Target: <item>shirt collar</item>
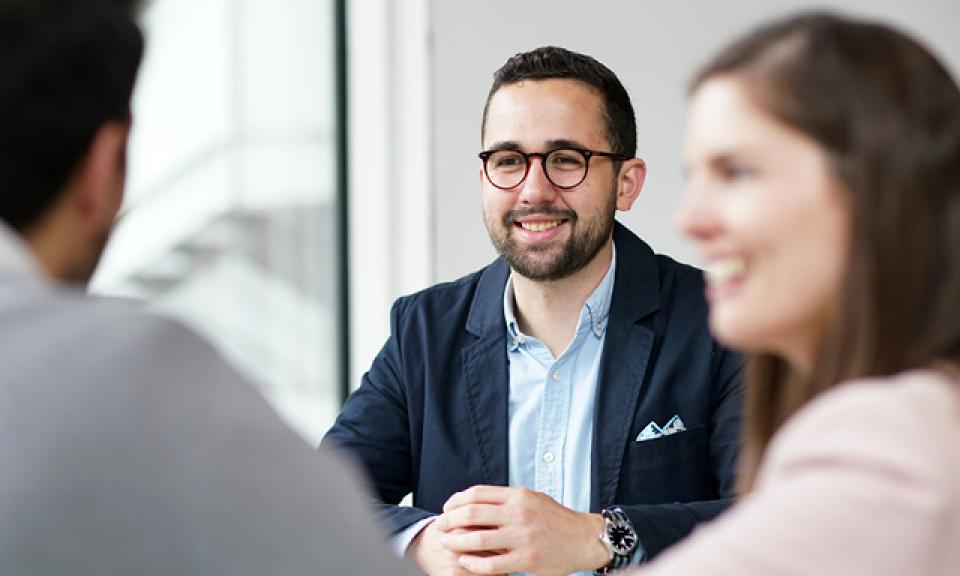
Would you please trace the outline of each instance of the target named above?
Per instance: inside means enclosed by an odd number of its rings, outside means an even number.
[[[584,330],[591,330],[597,338],[603,337],[607,324],[612,298],[616,264],[616,246],[613,242],[610,265],[603,279],[584,304],[577,327],[577,334]],[[507,327],[510,344],[510,351],[514,351],[521,345],[525,343],[526,337],[521,331],[515,315],[514,300],[513,274],[511,273],[507,280],[504,291],[503,304],[504,319]]]
[[[525,342],[525,337],[521,332],[515,316],[514,305],[514,301],[513,274],[511,273],[507,280],[503,300],[503,311],[508,333],[508,339],[510,343],[509,348],[511,352],[515,350]]]
[[[19,235],[6,224],[0,221],[0,276],[21,278],[38,283],[45,283],[45,277],[42,273],[40,266],[29,248]]]
[[[590,329],[598,338],[602,337],[606,328],[611,305],[616,267],[616,246],[612,243],[611,262],[609,268],[602,281],[587,300],[582,311],[578,327],[578,332],[584,328]]]

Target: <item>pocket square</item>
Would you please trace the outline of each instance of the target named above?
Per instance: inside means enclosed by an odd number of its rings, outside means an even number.
[[[685,425],[678,415],[674,415],[662,428],[653,421],[649,422],[639,434],[636,438],[636,442],[642,442],[681,432],[686,430]]]
[[[675,415],[662,429],[664,435],[668,435],[687,430],[683,422],[678,415]]]
[[[662,429],[652,420],[640,433],[635,440],[639,442],[655,439],[661,437],[663,433]]]

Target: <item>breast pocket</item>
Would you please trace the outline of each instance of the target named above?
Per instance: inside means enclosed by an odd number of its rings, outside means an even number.
[[[687,461],[704,459],[707,455],[708,449],[708,432],[706,424],[702,424],[683,431],[653,439],[640,442],[634,441],[627,451],[627,458],[631,468],[637,470],[667,466]]]
[[[622,502],[651,504],[710,499],[715,497],[710,474],[708,429],[705,424],[667,436],[641,442],[632,441],[627,448],[625,461],[622,468],[618,494]]]

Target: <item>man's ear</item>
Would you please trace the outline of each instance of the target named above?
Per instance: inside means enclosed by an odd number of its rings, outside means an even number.
[[[618,176],[616,206],[617,210],[624,211],[628,211],[639,196],[646,176],[646,164],[642,159],[634,158],[623,162]]]
[[[100,127],[95,134],[85,155],[76,166],[69,188],[75,208],[84,219],[95,223],[112,222],[121,204],[126,164],[126,148],[129,131],[129,124],[117,121],[108,121]]]

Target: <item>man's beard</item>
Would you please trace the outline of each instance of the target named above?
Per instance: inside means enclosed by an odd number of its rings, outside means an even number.
[[[517,274],[534,281],[555,281],[569,276],[584,268],[600,251],[611,235],[615,220],[615,207],[614,198],[611,194],[611,201],[594,219],[581,222],[579,217],[574,211],[549,207],[533,208],[509,211],[496,223],[486,213],[484,219],[492,242],[498,252]],[[554,258],[543,259],[536,257],[556,248],[552,245],[519,245],[512,233],[517,218],[533,214],[551,216],[566,220],[571,229],[571,235]]]

